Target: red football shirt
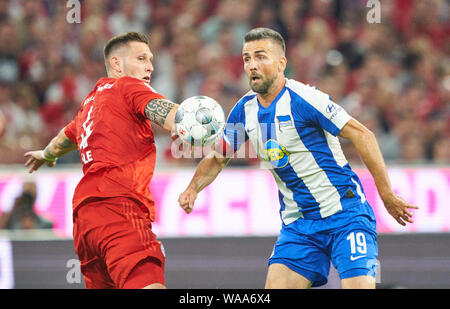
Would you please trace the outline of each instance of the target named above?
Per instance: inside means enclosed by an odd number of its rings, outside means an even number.
[[[68,138],[77,144],[83,165],[83,176],[75,190],[73,200],[73,208],[74,212],[84,203],[94,199],[122,196],[132,198],[149,209],[151,219],[154,220],[154,202],[149,189],[149,184],[154,171],[156,153],[153,132],[150,122],[145,115],[145,107],[150,100],[164,97],[156,92],[146,83],[138,79],[130,77],[116,78],[101,78],[82,103],[81,108],[74,120],[65,127],[65,133]]]

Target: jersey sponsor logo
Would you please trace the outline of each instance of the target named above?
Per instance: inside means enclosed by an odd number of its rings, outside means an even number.
[[[278,141],[272,139],[268,139],[264,145],[264,150],[263,150],[266,157],[266,160],[269,161],[274,168],[282,168],[286,166],[289,162],[289,152],[287,152],[286,148],[282,146],[278,143]]]

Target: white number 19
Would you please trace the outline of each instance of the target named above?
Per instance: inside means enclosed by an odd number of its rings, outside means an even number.
[[[348,235],[347,240],[349,240],[350,241],[351,253],[354,254],[357,252],[361,254],[363,254],[367,253],[367,249],[365,236],[364,233],[360,232],[354,233],[356,232],[353,232]]]

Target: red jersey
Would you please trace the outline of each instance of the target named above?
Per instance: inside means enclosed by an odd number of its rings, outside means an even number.
[[[156,92],[146,83],[138,79],[130,77],[117,78],[101,78],[82,103],[81,108],[74,120],[65,127],[65,134],[72,141],[77,144],[83,165],[83,176],[75,190],[73,200],[73,212],[87,201],[119,196],[132,198],[149,209],[152,222],[155,215],[153,199],[149,189],[149,184],[154,172],[156,153],[153,131],[149,120],[145,115],[145,107],[150,100],[157,98],[165,98]]]

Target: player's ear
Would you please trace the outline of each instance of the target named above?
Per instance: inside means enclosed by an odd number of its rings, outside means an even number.
[[[287,64],[287,58],[285,56],[281,56],[279,62],[279,70],[280,72],[284,72],[286,68]]]
[[[109,58],[109,65],[112,71],[116,72],[117,73],[122,73],[122,67],[121,60],[118,56],[114,55]]]

